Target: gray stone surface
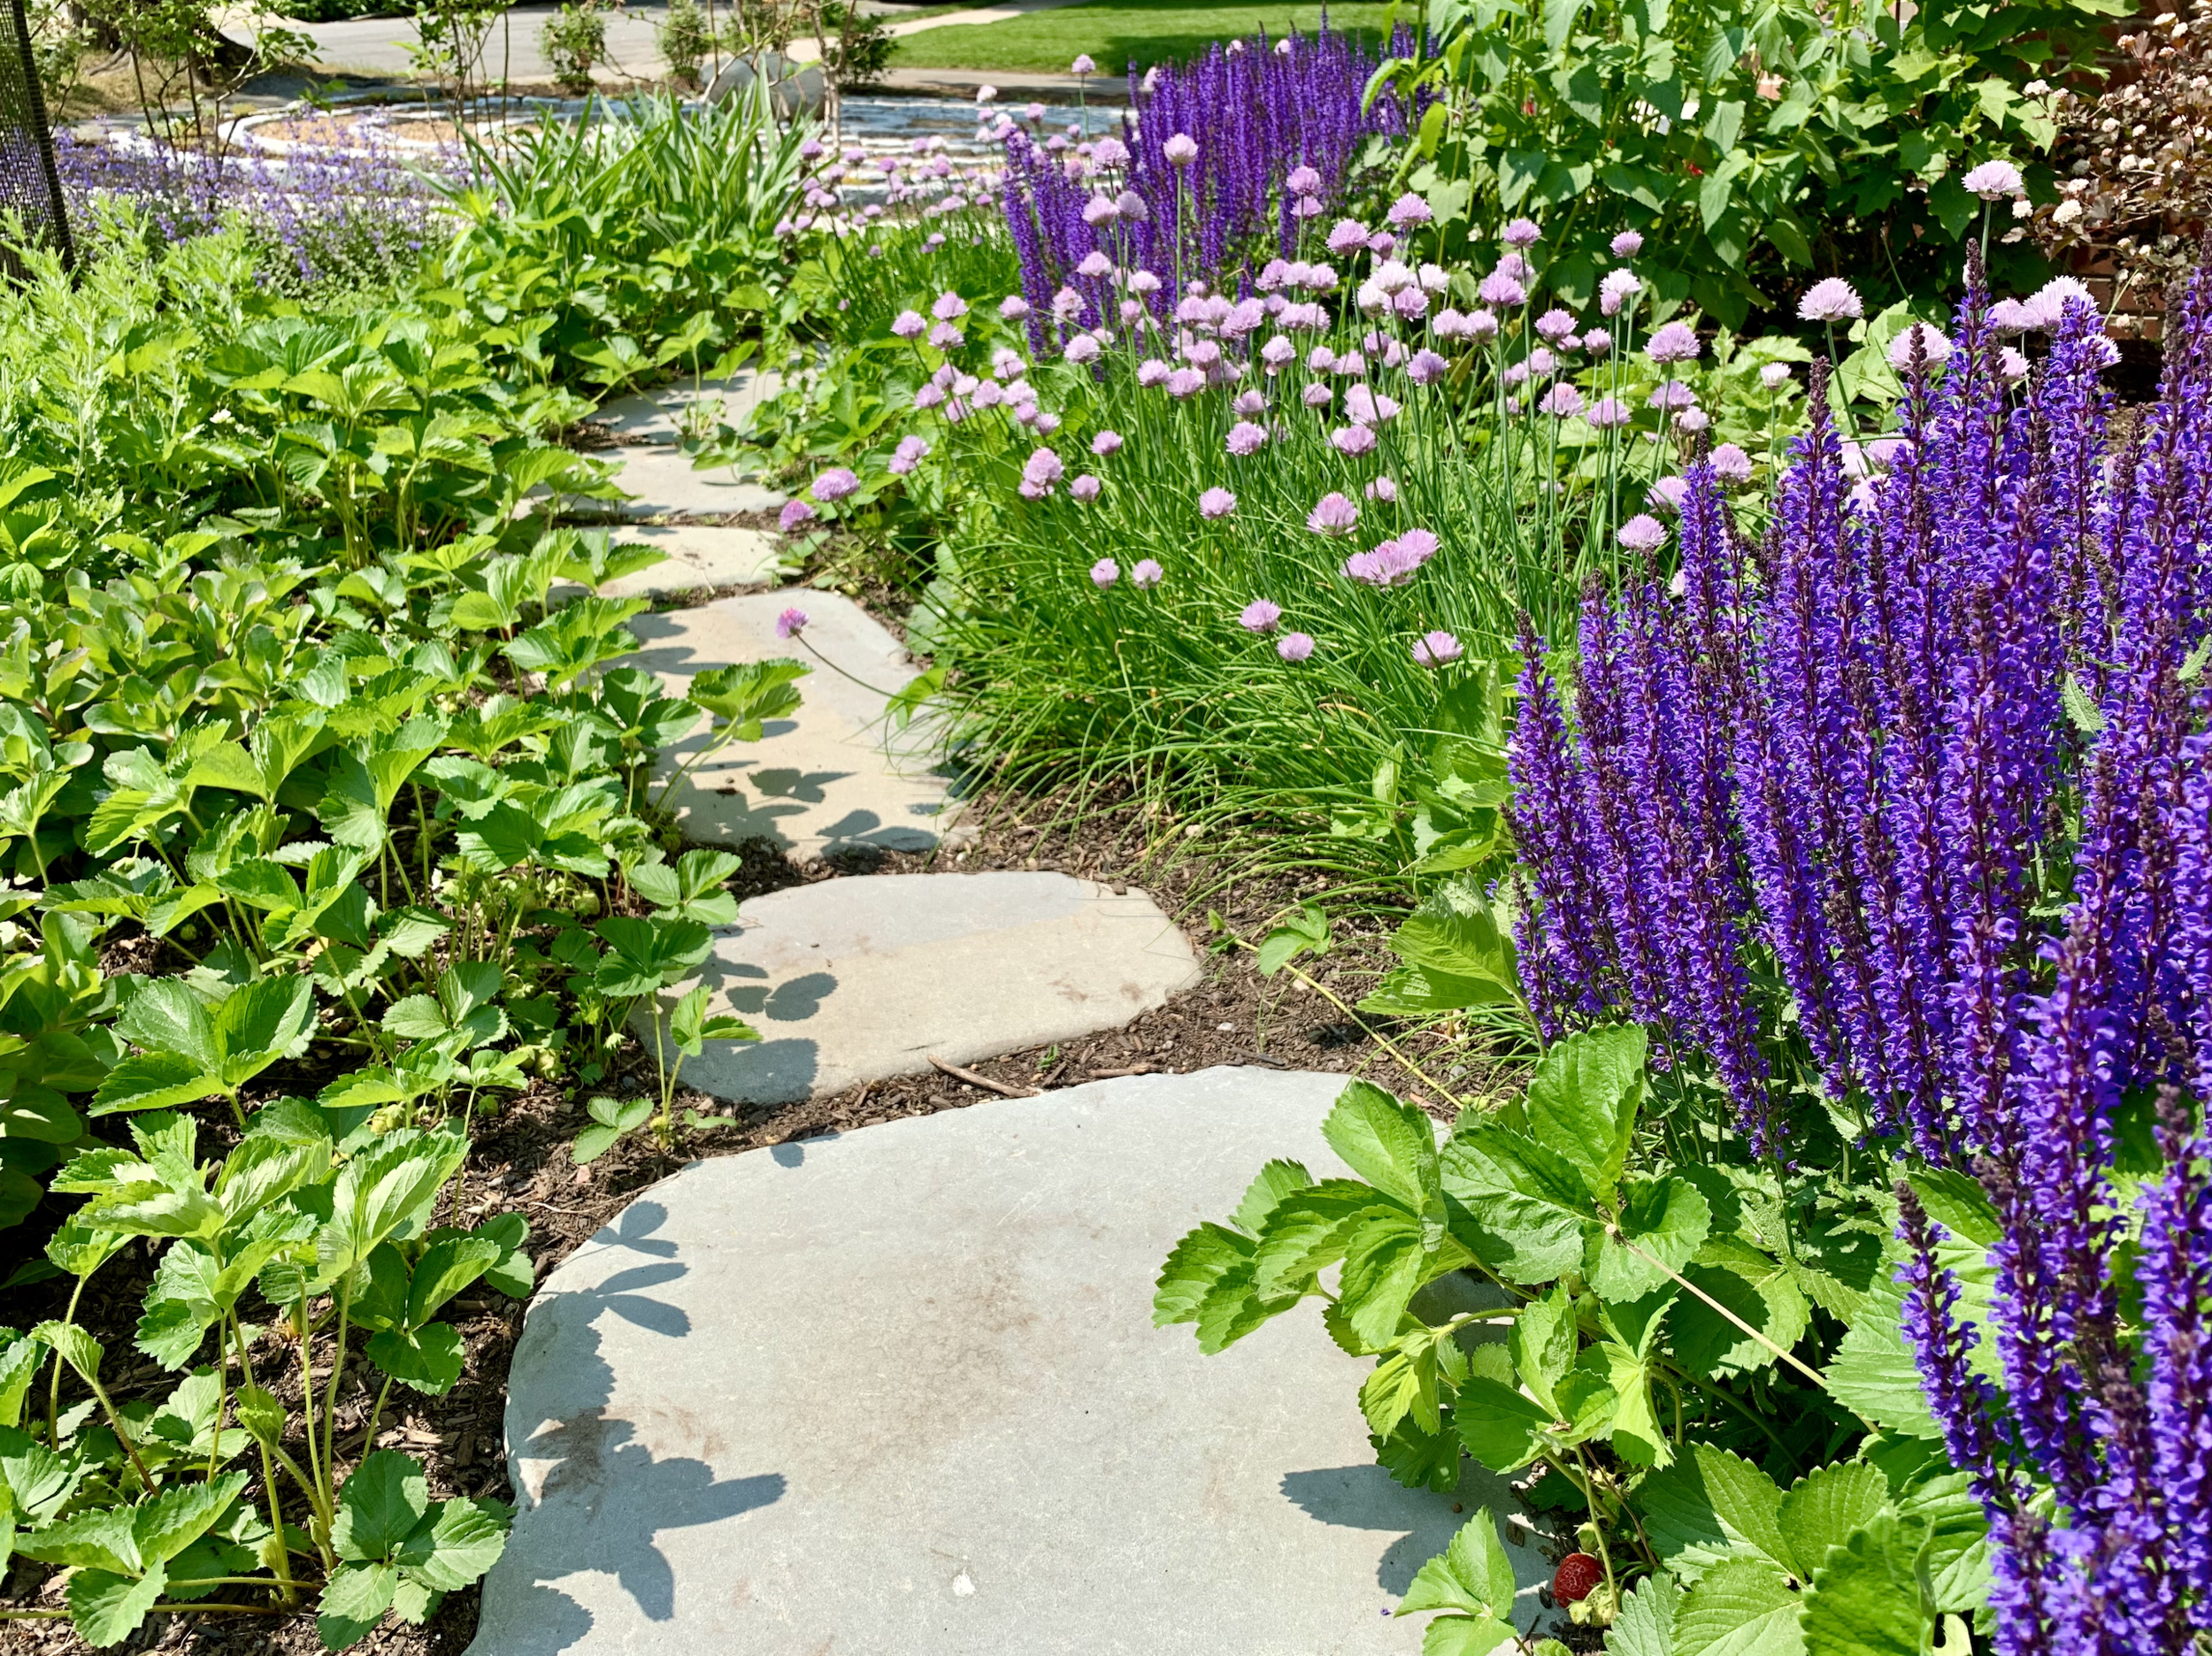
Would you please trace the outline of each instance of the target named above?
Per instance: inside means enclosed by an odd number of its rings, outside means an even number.
[[[631,518],[653,518],[669,516],[709,517],[776,510],[787,497],[760,484],[753,476],[726,466],[695,470],[690,457],[672,448],[654,445],[634,445],[595,454],[592,457],[613,461],[620,468],[613,482],[633,497],[626,501],[575,502],[577,510],[594,515],[610,513]]]
[[[624,443],[675,444],[685,412],[702,402],[718,402],[720,423],[741,428],[761,402],[777,394],[782,383],[780,375],[745,369],[724,380],[710,380],[697,386],[686,380],[614,400],[602,406],[593,417]]]
[[[663,563],[604,584],[603,594],[614,597],[648,596],[734,586],[771,586],[777,580],[781,547],[776,535],[759,530],[699,525],[640,525],[616,532],[617,543],[649,545],[666,555]],[[564,582],[551,594],[555,601],[582,593],[583,587]]]
[[[713,1042],[682,1068],[682,1082],[732,1101],[778,1103],[835,1093],[863,1081],[927,1070],[931,1053],[956,1064],[1117,1027],[1200,980],[1199,962],[1180,929],[1141,891],[1118,895],[1108,887],[1050,871],[880,876],[823,881],[746,901],[739,926],[723,933],[699,978],[764,1037],[758,1043]]]
[[[698,1163],[651,1190],[547,1277],[531,1307],[512,1364],[506,1441],[522,1509],[505,1553],[487,1578],[473,1656],[720,1652],[790,1656],[1415,1656],[1426,1619],[1383,1614],[1477,1505],[1512,1511],[1510,1491],[1475,1468],[1456,1497],[1403,1491],[1374,1464],[1355,1393],[1370,1364],[1339,1352],[1309,1306],[1209,1358],[1185,1327],[1151,1327],[1152,1284],[1171,1246],[1194,1223],[1225,1215],[1265,1158],[1293,1155],[1320,1177],[1341,1172],[1317,1131],[1342,1077],[1220,1069],[1094,1084]],[[1525,1625],[1549,1570],[1532,1547],[1516,1548]]]
[[[803,703],[793,718],[772,722],[759,743],[733,742],[689,773],[668,801],[686,836],[696,842],[733,844],[761,838],[803,856],[847,846],[920,852],[958,836],[952,781],[935,771],[934,733],[923,720],[894,733],[886,717],[887,698],[913,680],[918,671],[895,637],[841,594],[810,590],[736,595],[700,608],[635,617],[628,625],[645,648],[630,660],[683,686],[703,670],[734,663],[787,656],[806,662],[815,670],[798,683]],[[803,642],[776,638],[776,617],[794,605],[812,617]],[[661,754],[663,779],[697,753],[707,739],[703,732]]]

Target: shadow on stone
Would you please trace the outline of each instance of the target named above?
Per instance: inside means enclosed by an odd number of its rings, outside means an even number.
[[[542,1295],[526,1332],[525,1346],[562,1348],[565,1357],[547,1395],[518,1403],[540,1415],[513,1451],[513,1466],[526,1502],[516,1525],[530,1561],[526,1581],[511,1561],[487,1580],[488,1625],[475,1649],[505,1650],[493,1627],[529,1626],[531,1656],[570,1648],[587,1640],[595,1623],[593,1590],[580,1585],[580,1598],[557,1585],[571,1576],[610,1576],[647,1622],[671,1622],[677,1615],[675,1572],[656,1541],[663,1531],[712,1524],[772,1504],[784,1497],[787,1483],[781,1472],[717,1479],[710,1459],[723,1452],[719,1421],[698,1419],[687,1410],[615,1401],[612,1368],[602,1354],[603,1319],[609,1315],[673,1341],[693,1334],[693,1320],[682,1307],[646,1292],[688,1276],[690,1268],[671,1258],[678,1246],[656,1235],[668,1218],[664,1207],[649,1200],[635,1204],[594,1239],[599,1248],[644,1253],[652,1261],[621,1269],[590,1289]]]
[[[1287,1473],[1279,1483],[1285,1498],[1318,1522],[1349,1528],[1407,1532],[1386,1550],[1378,1564],[1376,1581],[1385,1592],[1402,1596],[1423,1562],[1448,1547],[1457,1524],[1464,1521],[1448,1511],[1431,1492],[1405,1490],[1383,1467],[1372,1463]]]

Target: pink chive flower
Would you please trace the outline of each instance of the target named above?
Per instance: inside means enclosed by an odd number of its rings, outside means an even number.
[[[1831,323],[1859,319],[1863,314],[1863,302],[1852,286],[1843,279],[1832,277],[1817,282],[1801,296],[1798,310],[1799,319],[1810,322]]]
[[[1090,334],[1079,334],[1068,341],[1062,354],[1069,363],[1079,365],[1095,361],[1101,354],[1101,347],[1097,339]]]
[[[1035,449],[1025,464],[1020,491],[1026,498],[1038,499],[1046,496],[1060,480],[1064,472],[1064,463],[1051,448],[1041,447]]]
[[[1713,448],[1709,459],[1716,478],[1724,484],[1739,487],[1749,484],[1754,475],[1753,464],[1747,452],[1735,442],[1724,442]]]
[[[1594,356],[1601,356],[1609,353],[1612,344],[1611,335],[1606,329],[1594,328],[1582,336],[1580,345],[1586,353]]]
[[[1386,540],[1371,550],[1351,555],[1341,567],[1346,578],[1380,588],[1397,586],[1411,580],[1425,560],[1408,551],[1398,540]]]
[[[1258,451],[1268,441],[1268,433],[1263,426],[1251,422],[1240,420],[1233,426],[1226,436],[1225,446],[1229,454],[1240,457],[1248,456]]]
[[[1540,239],[1540,229],[1534,222],[1525,218],[1517,218],[1504,227],[1501,238],[1506,245],[1518,251],[1524,251]]]
[[[814,520],[817,515],[814,506],[803,499],[795,498],[785,502],[779,515],[779,527],[784,533],[791,533]]]
[[[1647,344],[1646,352],[1654,363],[1662,364],[1694,360],[1701,353],[1701,345],[1694,329],[1685,322],[1676,320],[1664,323],[1654,332]]]
[[[855,472],[846,467],[833,467],[820,474],[812,483],[811,491],[816,500],[823,503],[833,503],[849,497],[859,489],[860,480]]]
[[[1197,159],[1198,147],[1195,140],[1187,134],[1179,133],[1169,137],[1163,145],[1162,154],[1171,165],[1179,168],[1187,166]]]
[[[1279,605],[1266,599],[1259,599],[1249,603],[1240,614],[1240,625],[1251,632],[1263,634],[1272,632],[1279,623],[1282,612]]]
[[[2019,197],[2024,192],[2024,181],[2018,168],[2008,161],[1998,159],[1983,163],[1970,170],[1961,181],[1967,191],[1987,202],[2008,196]]]
[[[809,616],[802,610],[792,606],[781,611],[775,623],[775,631],[780,640],[787,640],[801,634],[809,624]]]
[[[1330,438],[1332,446],[1348,457],[1361,457],[1373,451],[1377,443],[1375,433],[1369,426],[1356,424],[1333,430]]]
[[[1323,188],[1323,180],[1317,170],[1309,165],[1302,165],[1293,169],[1285,180],[1285,188],[1294,196],[1309,196],[1319,194]]]
[[[1614,236],[1609,244],[1613,257],[1624,259],[1634,257],[1640,252],[1644,244],[1644,237],[1640,233],[1632,229],[1622,231]]]
[[[1429,204],[1420,196],[1409,193],[1401,196],[1390,207],[1386,215],[1387,221],[1394,228],[1402,230],[1413,226],[1429,223],[1433,219],[1433,213]]]
[[[1225,488],[1216,487],[1208,489],[1202,493],[1197,505],[1201,518],[1211,521],[1226,518],[1233,513],[1237,503],[1236,496]]]
[[[1164,579],[1164,571],[1157,561],[1148,558],[1140,561],[1132,570],[1130,578],[1133,585],[1141,590],[1148,590],[1157,586]]]
[[[1584,402],[1583,394],[1570,382],[1562,381],[1551,387],[1539,403],[1539,411],[1560,418],[1570,418],[1582,411]]]
[[[1901,374],[1909,372],[1913,357],[1915,340],[1918,339],[1924,365],[1931,370],[1939,366],[1951,353],[1953,348],[1950,341],[1941,333],[1925,322],[1913,322],[1890,342],[1888,356],[1891,365]]]
[[[1087,504],[1095,501],[1102,490],[1102,481],[1094,475],[1087,473],[1079,475],[1071,480],[1068,487],[1071,497],[1079,503]]]
[[[930,451],[930,446],[926,441],[917,435],[910,435],[900,441],[887,467],[894,475],[905,475],[913,472]]]
[[[1029,316],[1032,309],[1027,300],[1019,295],[1005,296],[1001,302],[997,310],[1002,319],[1011,322],[1021,321]]]
[[[1670,476],[1657,480],[1647,493],[1647,502],[1656,509],[1673,514],[1679,514],[1689,494],[1688,479],[1678,476]]]
[[[1527,293],[1520,281],[1502,272],[1494,272],[1483,279],[1479,288],[1479,295],[1486,305],[1509,308],[1526,303]]]
[[[941,294],[932,305],[932,315],[940,321],[954,321],[967,316],[969,308],[965,301],[957,293],[947,291]]]
[[[1079,54],[1073,61],[1069,72],[1079,77],[1091,75],[1096,72],[1096,65],[1093,58],[1087,54]]]
[[[1110,587],[1118,580],[1120,573],[1118,566],[1112,558],[1101,558],[1090,568],[1089,576],[1094,586],[1102,590]]]
[[[1577,325],[1575,318],[1565,310],[1555,307],[1543,314],[1535,324],[1535,330],[1541,338],[1555,345],[1576,332]]]
[[[1356,525],[1359,516],[1358,506],[1341,493],[1332,491],[1321,499],[1307,518],[1307,525],[1313,533],[1326,535],[1340,535],[1350,533]]]
[[[1695,406],[1695,394],[1690,387],[1678,380],[1669,380],[1656,388],[1647,399],[1648,406],[1676,411]]]
[[[1369,234],[1365,226],[1356,220],[1346,218],[1339,221],[1328,233],[1325,244],[1331,253],[1340,257],[1364,248]]]
[[[1412,652],[1415,661],[1424,666],[1440,668],[1460,659],[1464,648],[1452,633],[1440,630],[1432,630],[1413,644]]]
[[[1394,502],[1399,494],[1394,479],[1386,476],[1380,476],[1367,484],[1363,492],[1369,500],[1387,503]]]
[[[1094,455],[1102,458],[1110,456],[1122,448],[1124,440],[1118,433],[1110,429],[1103,429],[1097,433],[1092,440],[1091,448]]]
[[[929,342],[938,349],[949,352],[957,349],[964,343],[964,334],[955,323],[946,321],[938,323],[929,331]]]
[[[1279,640],[1276,647],[1279,656],[1286,663],[1296,663],[1308,660],[1314,652],[1315,640],[1309,634],[1294,631],[1284,634]]]
[[[1395,400],[1374,391],[1366,384],[1355,384],[1345,393],[1345,406],[1353,419],[1363,424],[1384,424],[1394,418],[1401,410],[1401,405]]]
[[[1411,383],[1420,386],[1427,386],[1442,379],[1448,371],[1448,364],[1443,356],[1431,349],[1424,348],[1414,353],[1406,364],[1407,377]]]
[[[1601,315],[1609,318],[1617,314],[1626,301],[1641,291],[1642,280],[1632,272],[1621,267],[1608,272],[1600,284],[1600,308]]]
[[[1165,377],[1164,387],[1170,396],[1179,400],[1189,398],[1203,388],[1206,383],[1206,375],[1202,370],[1191,367],[1183,367],[1173,370]]]
[[[1655,549],[1665,541],[1666,531],[1659,521],[1647,514],[1640,513],[1627,520],[1616,533],[1620,545],[1632,551],[1648,552]]]
[[[918,312],[910,309],[902,311],[890,324],[890,332],[899,339],[910,341],[918,338],[926,333],[929,325]]]

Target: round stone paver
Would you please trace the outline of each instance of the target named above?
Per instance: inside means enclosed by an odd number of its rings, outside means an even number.
[[[1117,1027],[1200,980],[1200,962],[1182,932],[1143,892],[1125,893],[1051,871],[886,875],[823,881],[746,901],[738,927],[723,932],[698,978],[764,1036],[759,1043],[711,1042],[682,1069],[681,1082],[726,1100],[776,1104],[838,1092],[862,1081],[927,1070],[930,1054],[956,1064]]]
[[[618,598],[679,594],[736,586],[772,586],[778,577],[782,549],[776,536],[759,530],[699,525],[637,525],[613,531],[618,544],[649,546],[664,554],[664,561],[642,571],[616,578],[597,589],[602,595]],[[556,603],[584,593],[581,585],[557,583],[550,594]]]
[[[672,515],[707,517],[777,510],[787,497],[730,466],[695,469],[689,456],[672,448],[657,445],[632,445],[594,454],[592,458],[614,460],[620,468],[613,482],[633,498],[619,501],[584,502],[591,512],[610,512],[630,518],[650,518]]]
[[[764,839],[801,856],[847,847],[926,852],[951,836],[956,803],[949,778],[934,772],[934,731],[925,719],[895,732],[887,716],[888,698],[912,681],[918,672],[896,639],[851,601],[832,592],[743,594],[696,608],[636,617],[627,625],[644,648],[625,660],[664,676],[678,694],[697,673],[725,664],[778,658],[797,658],[814,670],[797,684],[803,703],[792,718],[770,722],[760,742],[733,742],[689,773],[667,801],[686,837],[696,842],[731,844]],[[708,740],[703,732],[661,752],[657,774],[664,782]],[[777,616],[794,606],[810,617],[803,643],[777,637]]]
[[[1217,1357],[1202,1355],[1188,1327],[1152,1327],[1153,1282],[1171,1246],[1196,1222],[1225,1216],[1265,1159],[1287,1154],[1320,1177],[1343,1172],[1317,1130],[1344,1077],[1243,1069],[1102,1082],[697,1163],[650,1190],[546,1278],[531,1307],[511,1368],[506,1439],[521,1508],[509,1547],[486,1581],[474,1656],[726,1651],[769,1656],[1415,1656],[1425,1618],[1386,1615],[1415,1573],[1478,1506],[1513,1512],[1511,1491],[1471,1465],[1456,1496],[1405,1491],[1374,1464],[1356,1392],[1372,1363],[1346,1356],[1323,1331],[1317,1304],[1276,1321]],[[1530,1544],[1513,1549],[1525,1627],[1549,1567]]]

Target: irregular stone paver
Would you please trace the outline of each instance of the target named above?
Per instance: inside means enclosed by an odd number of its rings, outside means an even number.
[[[838,1092],[862,1081],[928,1070],[928,1054],[956,1064],[1116,1027],[1199,981],[1199,961],[1180,930],[1141,891],[1118,895],[1108,887],[1050,871],[887,876],[829,880],[747,901],[738,927],[723,932],[699,978],[763,1035],[759,1043],[713,1042],[682,1068],[682,1082],[728,1100],[774,1104]]]
[[[1425,1618],[1382,1614],[1477,1506],[1513,1512],[1511,1491],[1471,1465],[1457,1495],[1406,1491],[1375,1465],[1355,1393],[1372,1364],[1340,1353],[1308,1306],[1208,1358],[1186,1327],[1151,1327],[1153,1281],[1170,1247],[1194,1223],[1225,1215],[1265,1159],[1292,1155],[1319,1177],[1342,1172],[1317,1131],[1343,1077],[1219,1069],[1102,1083],[700,1162],[652,1189],[544,1280],[515,1352],[505,1427],[522,1513],[486,1583],[473,1656],[711,1652],[787,1656],[1415,1656]],[[1514,1548],[1525,1627],[1549,1568],[1532,1545]]]
[[[647,596],[733,586],[772,585],[778,576],[781,548],[777,537],[765,532],[739,527],[693,525],[641,525],[615,531],[617,544],[648,544],[665,554],[665,562],[609,582],[601,589],[604,595],[615,597]],[[581,593],[582,587],[565,583],[553,589],[556,601]]]
[[[761,741],[731,743],[688,774],[668,800],[686,836],[697,842],[734,844],[762,838],[803,856],[848,846],[921,852],[959,835],[952,822],[956,805],[948,777],[934,773],[933,732],[920,719],[900,733],[888,730],[887,695],[902,689],[918,672],[895,637],[840,594],[809,591],[736,595],[700,608],[636,617],[628,625],[645,648],[630,659],[682,686],[705,669],[741,662],[792,656],[815,669],[798,684],[803,704],[793,718],[771,722]],[[811,617],[804,644],[775,636],[778,613],[795,604]],[[708,740],[703,732],[662,753],[659,773],[664,782]]]
[[[602,406],[593,417],[625,443],[674,444],[685,412],[702,402],[719,402],[721,422],[741,428],[757,406],[781,388],[780,376],[746,369],[723,380],[709,380],[697,387],[683,381],[645,393],[621,397]]]
[[[728,466],[696,471],[688,456],[671,448],[637,444],[596,454],[594,457],[616,461],[620,470],[613,482],[634,498],[625,501],[581,502],[586,510],[641,519],[676,514],[702,517],[776,510],[787,497]]]

